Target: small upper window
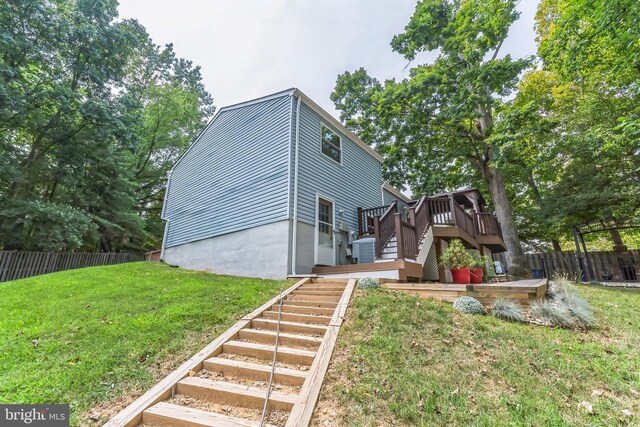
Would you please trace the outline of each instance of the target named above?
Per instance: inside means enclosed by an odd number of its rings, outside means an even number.
[[[339,163],[341,163],[341,139],[339,135],[334,132],[324,125],[321,125],[322,149],[322,153]]]

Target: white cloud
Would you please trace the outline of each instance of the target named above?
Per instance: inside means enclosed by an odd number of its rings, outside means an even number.
[[[120,0],[120,17],[138,19],[157,44],[173,43],[177,54],[201,66],[205,86],[212,95],[218,107],[244,101],[291,87],[298,87],[329,112],[338,116],[329,97],[339,73],[363,66],[374,76],[382,80],[393,77],[402,78],[408,75],[407,61],[400,55],[391,51],[389,44],[393,35],[402,31],[414,10],[415,2],[392,0],[192,0]],[[524,0],[518,7],[522,15],[512,28],[502,51],[516,57],[535,54],[533,20],[538,0]]]

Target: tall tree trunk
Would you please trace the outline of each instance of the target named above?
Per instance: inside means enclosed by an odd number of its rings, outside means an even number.
[[[561,252],[562,250],[562,249],[558,240],[556,239],[552,239],[551,242],[553,246],[553,250],[556,252]]]
[[[620,253],[628,251],[628,249],[622,240],[621,236],[618,230],[616,229],[609,230],[609,231],[614,244],[613,247],[613,251],[617,253]]]
[[[510,275],[518,277],[529,277],[530,274],[527,263],[517,231],[513,215],[511,204],[507,196],[505,182],[505,178],[502,170],[485,165],[482,171],[490,193],[503,234],[504,241],[507,248],[506,259]]]

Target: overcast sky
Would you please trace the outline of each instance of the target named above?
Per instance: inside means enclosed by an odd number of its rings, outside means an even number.
[[[406,77],[408,73],[407,62],[402,56],[391,51],[389,44],[393,36],[403,30],[415,7],[416,1],[385,0],[120,0],[119,10],[121,18],[135,18],[144,26],[157,44],[173,43],[177,55],[191,60],[202,68],[204,84],[213,97],[217,107],[233,104],[292,87],[297,87],[328,111],[338,117],[329,96],[335,85],[337,75],[345,71],[365,67],[371,75],[381,80]],[[535,54],[534,14],[539,0],[522,0],[518,7],[522,16],[512,27],[502,51],[518,58]],[[416,64],[428,60],[430,56],[424,55],[415,60]]]

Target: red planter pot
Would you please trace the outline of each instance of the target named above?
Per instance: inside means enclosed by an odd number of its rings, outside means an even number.
[[[453,278],[453,282],[456,284],[469,284],[470,282],[470,272],[469,268],[465,267],[465,268],[456,269],[452,269],[450,270]]]
[[[470,269],[470,283],[477,284],[478,284],[482,283],[483,273],[483,268],[474,268]]]

